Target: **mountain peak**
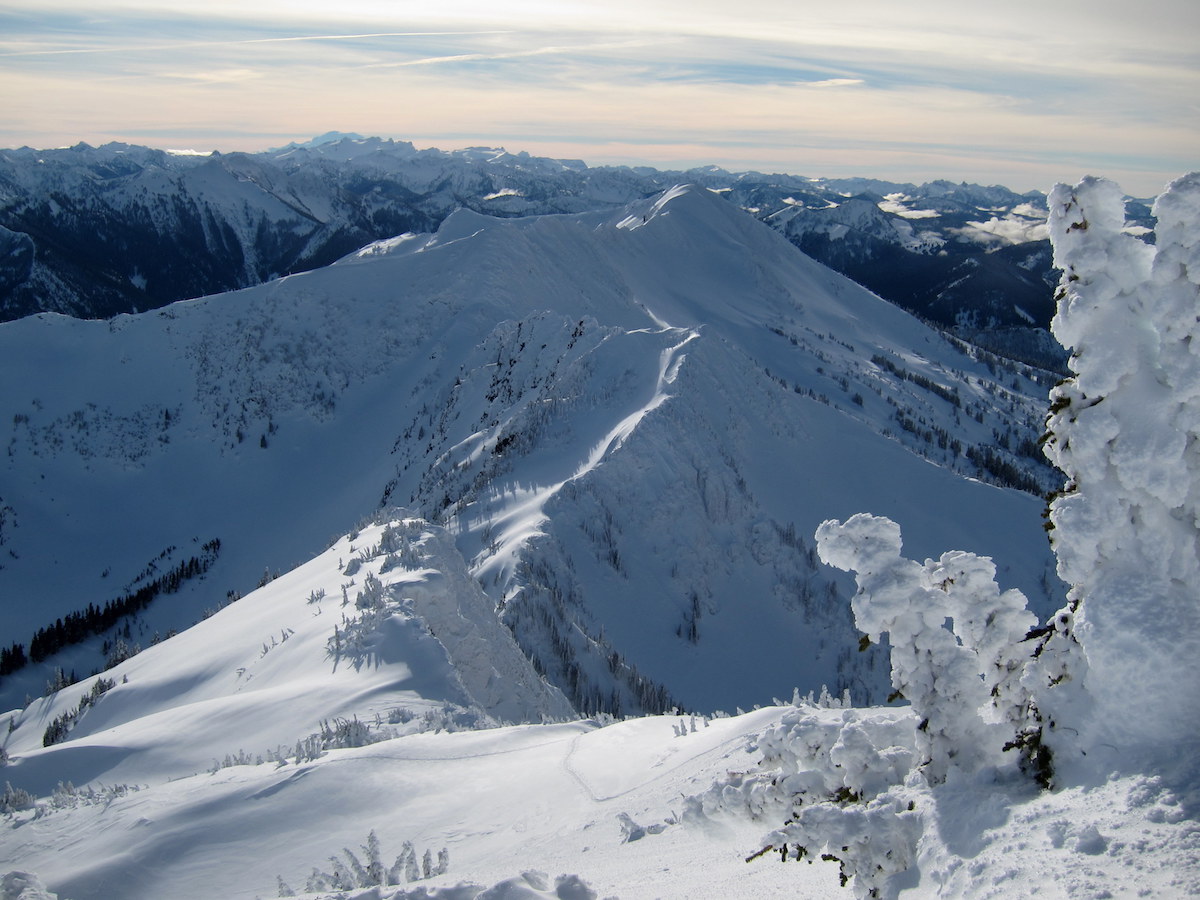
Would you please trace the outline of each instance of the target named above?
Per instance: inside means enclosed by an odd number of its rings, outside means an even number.
[[[361,141],[366,140],[363,136],[357,133],[351,133],[335,131],[329,131],[305,142],[292,144],[288,146],[313,148],[332,143],[336,143],[347,140],[356,141]],[[372,140],[379,141],[378,137]]]

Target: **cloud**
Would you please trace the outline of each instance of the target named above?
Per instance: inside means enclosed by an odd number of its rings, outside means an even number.
[[[854,78],[833,78],[816,81],[805,82],[806,86],[819,88],[830,87],[839,87],[860,85],[865,83],[864,79]]]
[[[1195,165],[1200,67],[1195,0],[1146,0],[1151,12],[1103,0],[1013,0],[1001,7],[936,0],[860,0],[812,13],[801,0],[753,0],[736,8],[721,0],[612,0],[566,4],[519,0],[503,5],[464,0],[422,5],[369,1],[180,0],[169,13],[153,0],[111,0],[99,8],[73,0],[14,0],[0,12],[0,75],[5,85],[5,115],[0,132],[15,142],[49,145],[135,136],[154,126],[174,146],[197,140],[228,149],[257,149],[250,140],[305,137],[337,128],[452,147],[460,140],[611,161],[675,165],[687,162],[810,174],[864,174],[903,180],[944,177],[1041,188],[1091,172],[1117,177],[1134,193],[1155,194],[1166,180]]]
[[[264,77],[262,70],[244,68],[207,71],[183,72],[162,72],[163,77],[183,81],[205,84],[231,84],[242,83]]]
[[[1048,227],[1045,221],[1033,221],[1017,216],[1007,215],[1003,218],[993,217],[985,222],[969,221],[964,228],[951,228],[947,231],[957,234],[960,240],[996,247],[1045,240],[1049,237]]]
[[[301,35],[240,39],[197,41],[179,41],[167,43],[149,44],[137,42],[109,44],[103,46],[73,47],[24,45],[26,49],[6,51],[0,49],[0,57],[15,57],[118,53],[122,54],[176,50],[243,46],[261,44],[281,44],[326,41],[356,41],[385,38],[420,38],[453,36],[457,37],[502,34],[509,32],[493,30],[475,30],[471,31],[399,32],[385,32],[354,34],[314,35]]]
[[[363,68],[400,68],[470,62],[488,62],[544,56],[590,54],[614,50],[626,50],[663,44],[661,40],[636,39],[634,40],[597,42],[573,45],[560,45],[542,46],[518,50],[468,53],[368,64]],[[480,32],[496,34],[501,32]]]

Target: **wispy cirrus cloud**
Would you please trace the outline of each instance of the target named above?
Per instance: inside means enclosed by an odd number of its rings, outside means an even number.
[[[260,70],[249,68],[185,71],[163,71],[162,77],[179,81],[203,84],[242,84],[263,77],[264,73]]]
[[[865,84],[865,80],[860,78],[832,78],[815,81],[805,82],[808,87],[816,87],[820,88],[833,87],[847,87]]]
[[[405,38],[458,37],[509,33],[501,30],[476,30],[470,31],[396,32],[377,32],[373,33],[320,35],[314,34],[238,39],[197,41],[178,41],[166,43],[110,43],[100,46],[69,47],[57,46],[51,43],[25,42],[22,49],[1,49],[7,44],[11,45],[15,42],[0,40],[0,57],[19,57],[117,53],[121,54],[241,46],[267,44],[284,44],[329,41],[358,41],[385,38]]]
[[[1196,165],[1195,147],[1200,145],[1200,5],[1191,0],[1146,0],[1136,8],[1111,0],[1012,0],[1000,7],[936,0],[864,0],[833,6],[813,0],[750,0],[737,6],[715,0],[584,0],[578,2],[450,0],[418,6],[381,0],[279,0],[180,0],[166,13],[156,0],[106,0],[102,8],[71,0],[12,0],[0,12],[0,83],[6,98],[0,140],[47,145],[155,132],[175,146],[205,141],[223,149],[255,149],[259,134],[300,138],[336,128],[452,146],[460,140],[583,157],[593,162],[705,163],[816,174],[865,174],[904,180],[945,177],[1041,188],[1091,171],[1119,178],[1131,191],[1155,192],[1167,178]]]
[[[549,56],[559,56],[602,53],[616,50],[627,51],[662,45],[665,39],[638,38],[619,41],[600,41],[578,44],[538,46],[522,49],[454,54],[393,61],[378,62],[366,64],[363,68],[376,68],[380,69],[481,62],[491,62]],[[486,32],[490,34],[499,34],[503,32]]]

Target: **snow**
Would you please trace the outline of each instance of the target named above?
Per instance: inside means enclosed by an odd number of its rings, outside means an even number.
[[[365,246],[353,254],[353,258],[360,259],[392,253],[408,242],[419,239],[420,235],[407,232],[395,237],[373,242]]]
[[[0,836],[0,859],[7,870],[17,858],[64,898],[255,897],[273,891],[277,875],[295,887],[343,847],[358,847],[373,830],[390,854],[404,841],[450,853],[449,873],[420,883],[431,890],[466,882],[487,887],[536,869],[554,876],[576,874],[603,895],[693,893],[707,883],[731,897],[764,896],[791,888],[798,873],[742,863],[762,826],[740,819],[683,825],[680,797],[707,788],[716,774],[755,764],[746,740],[781,713],[780,706],[737,717],[651,717],[606,725],[590,721],[498,728],[484,716],[471,731],[413,731],[423,709],[438,711],[474,683],[472,668],[497,658],[497,638],[473,648],[454,644],[453,621],[435,606],[469,596],[462,561],[428,546],[438,535],[409,520],[395,523],[424,556],[382,573],[402,602],[376,637],[369,665],[348,665],[323,653],[341,603],[336,593],[312,604],[304,593],[342,579],[337,558],[384,537],[385,525],[372,526],[190,629],[108,672],[119,683],[79,720],[69,741],[42,749],[31,740],[49,714],[74,699],[76,687],[24,714],[8,742],[14,758],[4,777],[37,787],[47,800],[39,810],[14,814]],[[384,740],[358,747],[326,750],[317,758],[206,768],[244,747],[251,758],[301,737],[322,719],[356,710],[362,716],[396,702],[418,714],[408,725],[376,727]],[[129,792],[99,802],[53,786],[59,782],[131,785]],[[829,871],[813,870],[806,881],[815,896],[835,896]],[[268,627],[292,630],[289,638],[260,653],[256,648]],[[511,707],[517,681],[507,672],[491,683]],[[79,840],[68,855],[54,848],[70,833]],[[448,581],[451,588],[423,595],[418,586]],[[367,561],[355,577],[381,565],[381,557]]]
[[[40,598],[4,610],[4,631],[25,639],[56,616],[116,597],[169,546],[169,568],[215,537],[222,551],[210,572],[148,608],[130,644],[187,627],[231,592],[246,594],[265,570],[288,571],[383,502],[405,504],[446,529],[496,606],[522,596],[506,613],[533,620],[556,591],[574,599],[559,632],[575,634],[592,683],[611,694],[608,656],[618,653],[688,706],[707,711],[751,706],[796,687],[886,695],[885,679],[857,654],[838,662],[856,640],[843,605],[816,600],[839,585],[779,534],[810,535],[823,518],[849,516],[881,494],[913,546],[930,555],[958,539],[996,559],[999,569],[1049,612],[1052,561],[1038,530],[1041,501],[963,478],[977,473],[966,459],[895,426],[898,409],[980,444],[998,427],[1039,430],[1043,401],[999,388],[987,368],[892,306],[798,254],[783,239],[707,191],[680,188],[614,212],[499,220],[462,210],[433,235],[399,236],[317,271],[108,323],[35,316],[0,328],[3,383],[23,386],[4,395],[6,519],[0,584],[7,595]],[[97,640],[0,682],[7,709],[40,692],[56,666],[86,674],[100,663]],[[871,355],[903,360],[904,370],[958,390],[969,416],[910,379],[879,376]],[[693,593],[701,616],[699,642],[680,640],[676,630],[693,618]],[[962,522],[963,509],[991,509],[987,523]],[[529,630],[527,653],[554,639]],[[527,575],[548,566],[553,579]]]
[[[588,451],[586,459],[564,480],[542,487],[511,491],[493,503],[487,519],[498,551],[489,558],[482,558],[473,571],[484,582],[510,581],[519,563],[521,553],[533,538],[542,534],[541,526],[549,520],[544,508],[567,483],[583,480],[596,469],[609,454],[618,451],[645,416],[666,402],[669,396],[667,389],[675,380],[686,355],[680,352],[687,344],[699,337],[699,332],[666,327],[657,332],[679,342],[665,347],[660,352],[658,370],[653,391],[647,402],[621,419]],[[633,330],[630,335],[648,333]],[[478,507],[472,513],[478,515]]]
[[[998,796],[994,788],[985,793],[972,783],[942,790],[936,810],[937,826],[943,841],[932,844],[918,864],[937,896],[985,898],[992,900],[1017,896],[1059,898],[1190,897],[1200,892],[1200,834],[1195,824],[1196,793],[1178,794],[1170,777],[1132,775],[1030,796],[1014,785]],[[1195,771],[1186,778],[1195,785]]]
[[[1196,521],[1196,402],[1200,371],[1193,345],[1200,292],[1195,234],[1200,178],[1194,174],[1174,181],[1154,205],[1159,222],[1154,246],[1124,233],[1124,199],[1117,184],[1092,177],[1071,188],[1060,184],[1052,194],[1050,223],[1056,262],[1064,271],[1054,335],[1073,351],[1070,363],[1074,376],[1055,391],[1047,455],[1070,477],[1072,487],[1052,503],[1050,515],[1060,574],[1072,588],[1073,630],[1086,653],[1088,694],[1096,709],[1085,721],[1071,723],[1084,732],[1083,746],[1108,765],[1127,755],[1177,741],[1200,742],[1200,682],[1190,661],[1200,650],[1200,614],[1194,590],[1200,567],[1192,524]],[[1179,698],[1169,705],[1157,701],[1168,695]]]
[[[1057,192],[1051,228],[1066,276],[1059,332],[1076,348],[1072,446],[1051,447],[1101,511],[1054,511],[1061,567],[1083,612],[1030,655],[1024,603],[1062,602],[1047,573],[1037,498],[965,478],[952,457],[885,430],[900,402],[925,422],[980,436],[1025,409],[1018,391],[1003,406],[986,367],[893,307],[797,255],[783,240],[706,192],[681,187],[615,212],[497,222],[469,212],[451,217],[437,236],[405,237],[304,276],[102,324],[42,316],[0,329],[11,434],[5,498],[18,517],[1,577],[27,595],[95,595],[97,583],[125,584],[166,543],[160,568],[191,552],[190,534],[223,539],[218,565],[170,602],[179,622],[223,581],[302,560],[210,616],[115,666],[7,714],[0,861],[5,894],[115,900],[270,896],[281,881],[302,892],[314,869],[352,871],[378,840],[385,865],[405,848],[448,852],[448,871],[410,882],[314,892],[311,897],[844,897],[839,870],[859,897],[1184,896],[1200,892],[1200,780],[1195,753],[1194,598],[1179,595],[1166,630],[1147,615],[1159,572],[1194,585],[1193,460],[1143,412],[1167,408],[1172,427],[1191,436],[1200,384],[1188,347],[1195,322],[1199,178],[1192,175],[1159,200],[1156,248],[1119,234],[1124,219],[1103,182]],[[726,715],[712,712],[729,699],[816,688],[840,671],[865,687],[880,677],[856,650],[842,582],[815,569],[814,553],[859,575],[852,611],[873,639],[890,634],[891,676],[911,704],[854,708],[823,695]],[[638,681],[617,678],[628,660],[701,713],[584,718],[548,647],[570,645],[575,676],[636,705]],[[1054,790],[1041,792],[1000,739],[1032,728],[1030,697],[1056,718]],[[1092,473],[1158,530],[1121,544],[1127,510],[1105,502]],[[1072,759],[1067,731],[1081,725],[1090,767]],[[95,647],[76,647],[51,662],[84,667]],[[1121,347],[1094,331],[1096,318],[1120,324]],[[66,717],[67,738],[43,747],[47,727]],[[1144,652],[1165,634],[1181,655]],[[322,550],[305,549],[327,530],[344,531]],[[1115,736],[1123,758],[1096,753]],[[1104,715],[1088,722],[1085,690]]]

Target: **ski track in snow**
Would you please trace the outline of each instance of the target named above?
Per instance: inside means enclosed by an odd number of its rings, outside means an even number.
[[[570,744],[561,764],[563,771],[581,786],[594,803],[606,803],[635,793],[646,788],[656,782],[696,764],[700,761],[715,755],[728,756],[732,749],[746,743],[743,736],[727,739],[715,746],[695,754],[686,754],[673,765],[665,767],[666,757],[649,766],[653,772],[629,787],[609,794],[601,795],[590,785],[574,762],[582,739],[587,735],[579,734],[571,739]],[[675,738],[686,741],[687,734]]]

